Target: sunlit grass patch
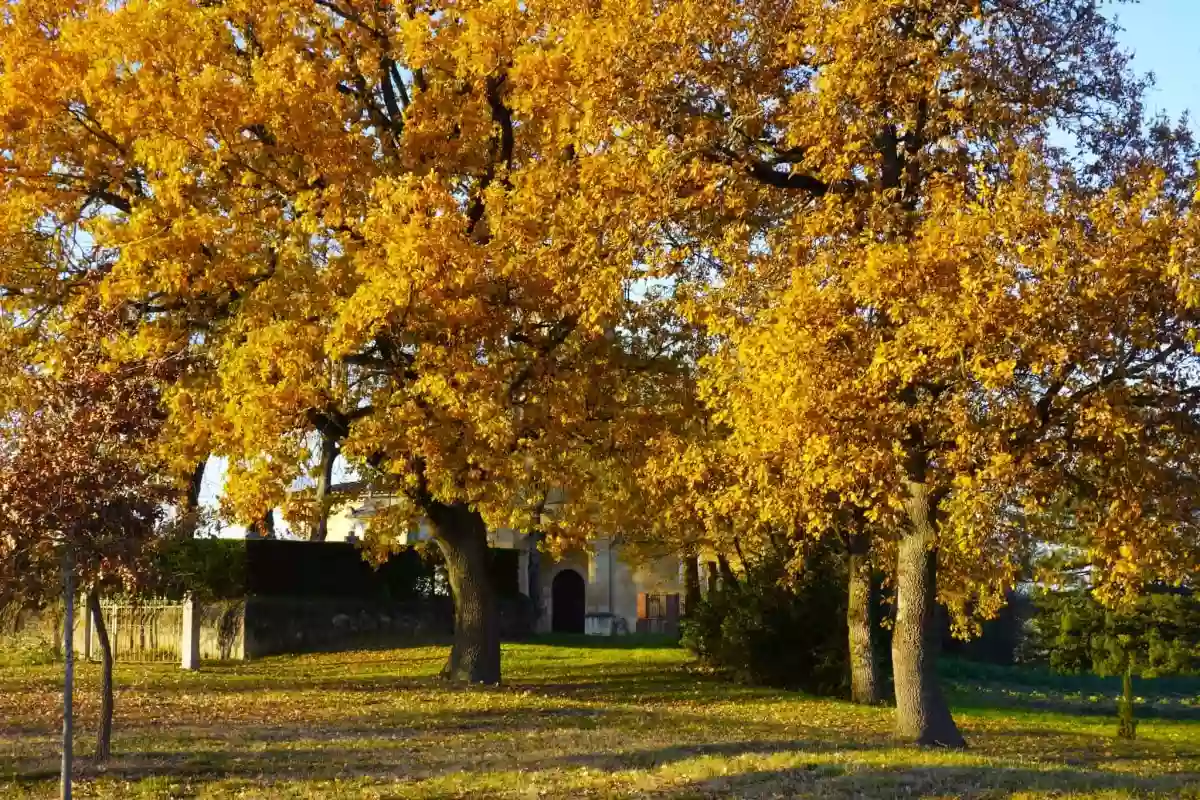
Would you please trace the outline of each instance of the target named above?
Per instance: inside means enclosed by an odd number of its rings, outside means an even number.
[[[651,642],[632,647],[569,639],[505,647],[506,685],[491,690],[446,687],[436,677],[446,653],[441,647],[280,657],[242,664],[209,664],[196,675],[164,665],[120,665],[114,761],[102,769],[81,758],[78,798],[235,798],[654,797],[1143,797],[1200,797],[1200,723],[1186,719],[1147,719],[1134,743],[1116,740],[1110,718],[1043,708],[991,707],[989,694],[957,690],[958,715],[972,747],[964,753],[897,747],[890,737],[891,712],[787,692],[724,684],[692,668],[685,651]],[[46,798],[56,795],[59,666],[0,667],[0,797]],[[95,666],[83,665],[77,697],[80,752],[87,753],[97,711]]]

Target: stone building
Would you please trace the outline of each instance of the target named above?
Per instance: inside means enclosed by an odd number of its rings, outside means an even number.
[[[633,564],[622,558],[619,537],[595,539],[585,548],[573,550],[556,559],[537,550],[535,537],[501,528],[489,534],[491,547],[520,550],[519,587],[522,593],[536,600],[538,608],[537,631],[541,633],[559,632],[598,635],[618,635],[635,632],[672,633],[677,630],[683,586],[682,565],[677,557],[660,558],[650,563]],[[328,522],[327,541],[351,541],[362,536],[369,518],[394,501],[391,497],[360,494],[354,500],[334,508]],[[405,538],[404,545],[430,539],[430,532],[424,524]]]

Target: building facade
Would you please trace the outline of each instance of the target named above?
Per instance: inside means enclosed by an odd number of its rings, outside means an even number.
[[[520,551],[519,591],[534,600],[538,609],[536,627],[538,633],[581,633],[610,636],[637,632],[670,633],[677,631],[683,582],[681,561],[676,557],[661,558],[651,562],[632,564],[622,557],[618,538],[594,539],[584,548],[572,550],[555,559],[537,548],[537,537],[501,528],[488,534],[491,547]],[[334,509],[329,518],[327,541],[352,541],[363,536],[369,518],[393,501],[388,497],[364,496]],[[430,530],[423,523],[401,543],[410,544],[430,540]]]

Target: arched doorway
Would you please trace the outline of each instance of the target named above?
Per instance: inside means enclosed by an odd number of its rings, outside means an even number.
[[[579,573],[571,569],[564,569],[555,576],[552,583],[552,631],[558,633],[583,633],[585,629],[585,581]]]

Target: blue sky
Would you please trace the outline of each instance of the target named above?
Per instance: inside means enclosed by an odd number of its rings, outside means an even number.
[[[1136,69],[1141,72],[1154,72],[1157,85],[1148,100],[1149,111],[1163,111],[1174,117],[1190,109],[1193,116],[1200,112],[1200,0],[1143,0],[1136,4],[1111,4],[1108,10],[1126,30],[1120,36],[1126,47],[1134,53]]]

